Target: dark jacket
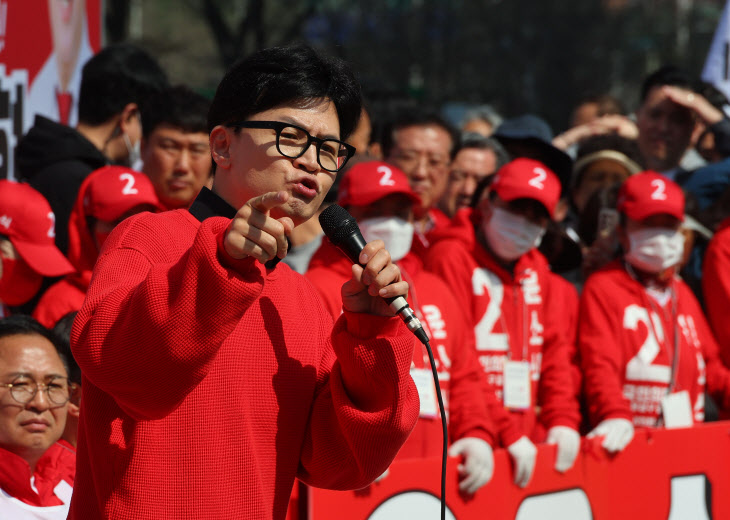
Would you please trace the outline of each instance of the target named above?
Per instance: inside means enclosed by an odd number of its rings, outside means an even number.
[[[20,141],[16,149],[16,161],[18,178],[26,181],[46,198],[55,214],[56,222],[55,230],[57,247],[66,254],[68,241],[68,224],[71,211],[81,184],[89,173],[109,163],[108,159],[89,141],[74,129],[41,116],[36,116],[34,125]]]

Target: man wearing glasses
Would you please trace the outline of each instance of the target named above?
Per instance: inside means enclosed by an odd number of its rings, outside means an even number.
[[[407,294],[408,287],[380,241],[366,245],[350,280],[342,286],[343,314],[334,325],[311,285],[279,261],[287,253],[287,234],[315,213],[336,175],[355,150],[343,143],[357,123],[361,108],[359,87],[351,70],[340,61],[324,58],[305,46],[264,49],[233,66],[220,83],[208,115],[211,152],[216,170],[212,192],[204,188],[190,209],[134,216],[114,229],[97,263],[86,301],[73,326],[72,349],[84,376],[76,486],[69,519],[284,518],[295,476],[314,486],[342,489],[363,487],[383,473],[414,426],[419,412],[417,391],[409,375],[414,340],[381,298]]]
[[[383,151],[386,162],[393,164],[405,173],[413,190],[420,198],[420,204],[414,208],[415,230],[412,250],[415,255],[423,259],[430,245],[434,231],[448,225],[450,217],[436,207],[446,190],[451,162],[457,150],[458,140],[457,131],[437,113],[417,109],[400,112],[390,121],[383,133]]]
[[[65,519],[70,505],[75,469],[75,454],[69,445],[58,442],[64,431],[69,401],[74,385],[69,383],[67,370],[55,346],[56,340],[50,332],[29,316],[17,315],[0,320],[0,517],[16,520],[33,519]]]

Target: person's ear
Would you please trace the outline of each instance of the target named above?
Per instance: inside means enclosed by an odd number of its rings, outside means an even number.
[[[553,220],[556,222],[561,222],[567,215],[569,208],[568,198],[561,198],[558,202],[555,209],[554,214],[555,215]]]
[[[77,418],[79,418],[80,412],[80,406],[73,403],[74,402],[69,402],[68,405],[68,415]]]
[[[139,125],[140,129],[139,133],[141,134],[141,121],[138,104],[134,103],[127,103],[120,114],[119,124],[120,132],[129,134],[131,129],[132,125]]]
[[[231,137],[229,130],[223,126],[219,125],[214,127],[210,134],[209,139],[210,148],[213,159],[219,168],[229,169],[231,165],[230,155]]]

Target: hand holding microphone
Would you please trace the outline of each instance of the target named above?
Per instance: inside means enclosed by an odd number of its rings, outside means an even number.
[[[408,283],[402,280],[398,267],[392,263],[390,256],[381,240],[366,243],[354,218],[343,208],[336,204],[329,207],[320,214],[319,220],[325,234],[331,242],[343,252],[353,263],[353,277],[343,285],[342,291],[343,305],[347,310],[355,312],[366,312],[379,315],[399,315],[411,331],[425,344],[429,340],[419,321],[407,304]]]

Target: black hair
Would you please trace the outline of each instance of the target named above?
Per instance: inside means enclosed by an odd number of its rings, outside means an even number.
[[[335,106],[340,124],[340,140],[345,141],[355,128],[360,116],[362,103],[360,86],[348,64],[341,59],[324,56],[306,44],[297,44],[284,47],[273,47],[259,51],[235,63],[227,72],[219,84],[209,110],[207,121],[208,133],[217,125],[225,125],[244,120],[257,113],[286,104],[294,104],[304,107],[323,98],[329,98]]]
[[[447,132],[451,139],[451,146],[449,154],[452,160],[458,150],[459,134],[455,127],[435,111],[415,107],[413,108],[405,108],[397,111],[383,127],[380,138],[384,157],[388,158],[394,146],[394,136],[395,132],[401,129],[414,126],[436,126],[441,128]]]
[[[70,339],[73,323],[78,311],[73,311],[68,313],[58,320],[52,330],[57,338],[57,348],[62,359],[67,366],[69,380],[74,383],[81,384],[81,370],[74,358],[72,352]]]
[[[48,340],[55,348],[68,374],[69,368],[68,358],[61,352],[59,339],[53,331],[48,329],[42,325],[36,320],[30,316],[25,314],[16,314],[0,319],[0,339],[3,338],[16,335],[38,335]]]
[[[643,104],[651,89],[667,85],[672,86],[695,90],[697,86],[696,81],[684,70],[672,65],[665,65],[652,73],[643,80],[640,100]]]
[[[210,101],[185,85],[170,86],[152,95],[144,103],[142,115],[143,134],[148,137],[158,126],[165,124],[176,128],[186,133],[208,133],[207,124],[207,114],[210,107]]]
[[[134,45],[123,43],[108,46],[87,61],[83,68],[79,98],[78,118],[80,122],[92,125],[102,124],[121,112],[128,103],[137,103],[142,108],[147,97],[168,85],[166,74],[155,60],[148,53]]]

